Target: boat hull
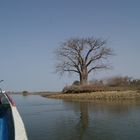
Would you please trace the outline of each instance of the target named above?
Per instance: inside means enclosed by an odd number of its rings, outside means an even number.
[[[14,129],[15,131],[14,127],[14,123],[13,121],[12,112],[10,106],[11,105],[0,105],[0,140],[14,140],[15,136],[14,133],[15,135]]]
[[[20,114],[19,114],[15,104],[11,98],[11,97],[6,94],[0,94],[0,140],[28,140],[27,137],[27,136],[23,122],[21,118]]]

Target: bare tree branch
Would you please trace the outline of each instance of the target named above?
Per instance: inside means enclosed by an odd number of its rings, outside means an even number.
[[[79,74],[80,82],[81,84],[85,82],[85,83],[87,82],[89,73],[93,72],[95,70],[100,69],[104,69],[108,68],[107,64],[104,63],[104,62],[109,56],[113,55],[112,52],[112,50],[110,48],[106,47],[106,40],[96,39],[92,37],[90,38],[78,38],[70,39],[64,42],[61,47],[57,50],[58,63],[56,67],[56,71],[62,73],[62,74],[66,72],[74,73],[78,73]]]
[[[88,74],[92,72],[93,70],[102,69],[109,69],[110,67],[106,65],[98,65],[96,66],[95,66],[91,68],[88,70]]]

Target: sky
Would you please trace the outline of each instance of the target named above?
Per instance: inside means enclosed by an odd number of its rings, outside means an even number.
[[[56,58],[53,52],[67,39],[77,37],[95,37],[109,40],[107,46],[114,50],[115,56],[111,57],[109,62],[113,65],[113,69],[108,71],[100,71],[90,76],[90,79],[100,79],[106,77],[117,75],[134,77],[135,78],[140,78],[140,4],[140,0],[1,0],[0,3],[0,79],[5,80],[0,86],[6,90],[15,91],[21,91],[25,90],[30,91],[58,91],[62,90],[64,86],[71,84],[74,80],[78,80],[78,77],[74,76],[67,76],[61,77],[54,72],[55,70]]]

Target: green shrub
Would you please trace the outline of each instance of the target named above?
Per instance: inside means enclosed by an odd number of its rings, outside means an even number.
[[[22,94],[23,96],[27,96],[28,95],[28,91],[23,91]]]

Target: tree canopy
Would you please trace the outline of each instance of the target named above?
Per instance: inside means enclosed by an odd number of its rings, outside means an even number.
[[[107,42],[106,40],[98,39],[92,37],[90,38],[76,38],[70,39],[61,44],[61,46],[56,50],[57,60],[58,62],[56,66],[56,72],[60,73],[61,74],[67,73],[67,72],[72,74],[76,73],[79,75],[80,83],[81,84],[86,84],[88,80],[88,77],[90,73],[100,69],[106,69],[110,67],[107,60],[108,57],[113,54],[113,52],[111,48],[107,47]]]

